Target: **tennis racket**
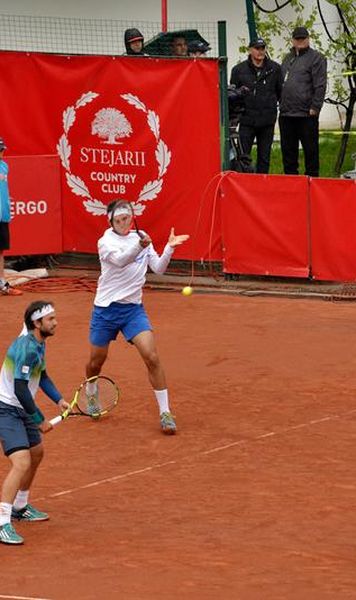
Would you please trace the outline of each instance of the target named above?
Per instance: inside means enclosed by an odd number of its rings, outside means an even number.
[[[138,236],[142,239],[144,238],[144,234],[139,230],[134,209],[131,202],[128,202],[131,210],[132,216],[133,221],[136,232]]]
[[[94,376],[83,381],[75,392],[69,408],[61,414],[51,419],[50,422],[53,426],[72,416],[87,416],[93,419],[97,419],[111,411],[117,404],[119,399],[120,393],[119,389],[115,382],[108,377],[104,376]]]

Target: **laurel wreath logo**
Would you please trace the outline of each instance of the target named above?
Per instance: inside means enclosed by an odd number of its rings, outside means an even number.
[[[79,177],[71,172],[70,161],[72,150],[68,137],[69,131],[75,122],[77,113],[77,110],[93,101],[100,94],[90,91],[81,96],[74,105],[66,108],[63,113],[63,133],[60,138],[56,147],[63,167],[65,170],[67,184],[73,193],[78,196],[85,198],[83,204],[86,210],[90,213],[97,216],[106,215],[106,205],[100,200],[93,198],[85,182]],[[152,110],[148,109],[144,103],[136,96],[131,94],[120,94],[121,97],[129,104],[146,113],[147,117],[147,123],[154,136],[156,142],[155,157],[157,162],[158,174],[156,179],[145,183],[133,205],[134,211],[136,215],[141,215],[144,211],[146,207],[143,203],[155,199],[162,190],[163,182],[163,178],[166,173],[171,160],[171,152],[165,143],[160,137],[160,123],[159,116]]]

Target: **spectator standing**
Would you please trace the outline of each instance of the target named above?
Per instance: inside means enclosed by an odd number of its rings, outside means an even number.
[[[138,29],[134,28],[130,28],[125,31],[124,35],[124,39],[126,51],[127,55],[145,56],[143,50],[144,38],[142,34]]]
[[[180,35],[172,38],[171,45],[170,44],[171,54],[172,56],[183,57],[187,57],[188,55],[188,45],[185,37]]]
[[[284,170],[285,174],[298,174],[299,164],[299,143],[300,141],[304,152],[305,168],[305,174],[314,177],[319,176],[319,114],[324,101],[327,81],[327,62],[324,56],[310,47],[309,33],[305,27],[296,27],[292,34],[292,48],[282,63],[283,88],[281,97],[279,122],[281,139],[281,146]]]
[[[246,60],[234,66],[231,73],[230,84],[235,86],[236,90],[243,90],[242,113],[239,128],[239,135],[244,152],[249,156],[255,138],[257,145],[257,156],[256,173],[269,173],[271,147],[273,142],[274,129],[277,116],[277,105],[280,98],[282,86],[281,66],[270,59],[266,53],[266,43],[261,37],[251,41],[249,45],[249,56]]]
[[[206,43],[200,40],[197,40],[189,42],[188,47],[188,55],[189,57],[198,58],[206,58],[206,53],[211,50],[210,46]]]
[[[0,137],[0,294],[12,296],[22,295],[22,291],[12,287],[9,284],[5,279],[4,274],[4,267],[5,263],[4,256],[4,251],[10,249],[10,239],[9,224],[11,219],[10,206],[10,201],[8,185],[8,175],[9,169],[7,164],[3,159],[4,153],[6,146],[3,139]]]

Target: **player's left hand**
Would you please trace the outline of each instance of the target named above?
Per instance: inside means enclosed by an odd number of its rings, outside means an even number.
[[[63,399],[61,399],[58,403],[59,409],[60,407],[61,412],[63,412],[68,409],[70,408],[70,404]]]
[[[183,243],[187,240],[191,237],[187,234],[177,235],[175,235],[174,229],[172,226],[168,242],[168,244],[173,248]]]

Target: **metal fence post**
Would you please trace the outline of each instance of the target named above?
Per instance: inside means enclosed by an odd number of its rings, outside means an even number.
[[[227,89],[227,54],[226,31],[226,21],[218,21],[218,39],[219,61],[219,73],[220,95],[220,137],[221,159],[221,164],[222,170],[229,170],[229,129]]]

